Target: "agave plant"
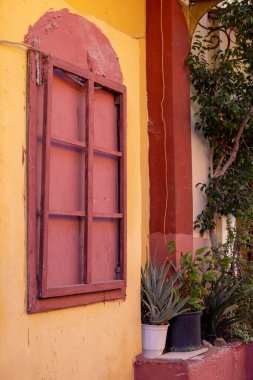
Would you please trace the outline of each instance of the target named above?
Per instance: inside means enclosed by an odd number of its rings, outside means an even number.
[[[169,320],[185,311],[185,306],[188,300],[188,298],[182,300],[179,294],[178,273],[174,271],[174,266],[169,260],[165,261],[163,265],[159,266],[156,259],[152,259],[149,257],[143,270],[141,268],[141,304],[142,324],[161,325],[167,324]]]
[[[252,286],[244,287],[242,281],[238,281],[232,285],[222,274],[210,290],[208,295],[205,299],[206,309],[202,318],[202,331],[204,338],[213,341],[217,337],[222,336],[227,329],[232,325],[245,319],[244,315],[236,313],[235,312],[239,300],[244,298],[249,293],[253,291]]]

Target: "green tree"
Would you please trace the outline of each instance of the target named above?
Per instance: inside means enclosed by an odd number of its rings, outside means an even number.
[[[210,162],[208,182],[199,184],[200,190],[205,192],[207,197],[207,203],[205,208],[197,217],[194,223],[194,227],[199,228],[201,236],[209,229],[211,245],[216,246],[217,242],[215,230],[215,222],[218,215],[226,216],[230,214],[239,217],[253,207],[253,90],[253,0],[233,0],[224,2],[216,8],[216,22],[203,37],[200,33],[196,34],[189,57],[190,75],[195,91],[192,101],[198,103],[198,121],[195,126],[196,130],[201,132],[210,145]],[[227,46],[222,48],[221,37],[222,33],[227,39]]]

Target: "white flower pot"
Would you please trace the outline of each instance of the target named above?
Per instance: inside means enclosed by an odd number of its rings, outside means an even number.
[[[168,328],[169,325],[150,325],[142,324],[142,353],[144,357],[152,359],[162,355],[163,352],[165,347],[166,339]]]

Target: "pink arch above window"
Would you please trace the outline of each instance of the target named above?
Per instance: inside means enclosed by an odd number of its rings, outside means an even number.
[[[122,84],[122,75],[118,59],[108,39],[97,26],[90,22],[85,18],[78,15],[70,14],[68,10],[64,9],[59,11],[50,11],[43,15],[34,25],[29,27],[28,33],[25,38],[25,42],[40,50],[50,54],[55,57],[74,64],[83,68],[88,69],[96,74]]]

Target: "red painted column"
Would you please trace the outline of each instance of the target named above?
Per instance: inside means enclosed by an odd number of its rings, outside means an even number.
[[[148,127],[149,139],[150,202],[150,235],[151,255],[154,247],[158,247],[157,255],[161,259],[168,254],[164,242],[172,239],[176,240],[177,260],[180,256],[180,251],[192,249],[192,231],[193,227],[192,206],[192,170],[191,147],[190,104],[189,73],[185,63],[189,50],[190,40],[187,24],[180,6],[177,0],[161,1],[147,0],[147,84],[149,123]],[[166,197],[167,199],[167,211],[166,208]],[[163,100],[163,111],[161,104]]]

